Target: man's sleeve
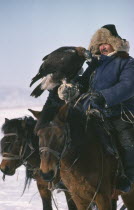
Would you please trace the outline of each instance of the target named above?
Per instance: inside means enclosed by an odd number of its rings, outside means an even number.
[[[90,82],[90,77],[91,75],[98,65],[98,59],[96,58],[92,58],[94,59],[90,62],[87,62],[88,66],[86,70],[84,72],[82,76],[80,76],[76,77],[74,81],[78,83],[79,83],[80,87],[80,90],[81,94],[87,92],[89,90]]]
[[[120,74],[119,81],[117,84],[107,89],[102,90],[100,91],[104,97],[106,101],[107,107],[110,107],[121,103],[129,99],[134,96],[134,59],[132,58],[130,58],[130,59]]]
[[[46,107],[44,108],[48,108],[52,106],[60,106],[64,104],[64,102],[59,98],[58,93],[58,87],[54,88],[54,89],[49,91],[49,94],[44,106]]]

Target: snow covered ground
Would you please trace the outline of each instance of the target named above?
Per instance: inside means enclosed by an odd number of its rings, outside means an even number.
[[[23,196],[21,196],[23,189],[25,177],[25,169],[22,165],[21,167],[17,169],[16,174],[13,176],[6,176],[6,178],[4,182],[2,179],[3,174],[0,171],[0,210],[24,210],[22,209],[29,210],[42,210],[42,203],[36,186],[36,182],[33,180],[29,189],[26,190]],[[21,108],[19,109],[1,109],[0,112],[0,129],[4,122],[4,118],[8,118],[10,119],[18,117],[22,117],[25,115],[31,115],[27,109]],[[66,203],[65,198],[63,193],[58,193],[54,191],[53,195],[56,202],[59,210],[66,210],[68,209]],[[121,208],[121,200],[119,200],[118,205],[118,210],[120,206]],[[31,108],[37,110],[41,110],[41,107],[37,107],[35,108]],[[53,209],[56,210],[56,208],[53,203]],[[0,138],[2,137],[2,133],[0,133]]]

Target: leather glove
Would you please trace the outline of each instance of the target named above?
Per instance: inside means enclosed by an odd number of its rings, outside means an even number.
[[[103,96],[100,92],[91,92],[91,93],[88,97],[84,99],[83,106],[84,111],[86,112],[87,111],[89,106],[91,106],[93,108],[101,108],[101,109],[105,107],[106,102],[104,97]]]
[[[92,92],[90,98],[92,104],[95,104],[103,108],[104,107],[106,103],[105,99],[101,93],[99,92]]]
[[[80,93],[79,86],[78,84],[67,83],[63,83],[58,89],[58,95],[60,99],[65,101],[66,103],[71,101],[77,98]]]

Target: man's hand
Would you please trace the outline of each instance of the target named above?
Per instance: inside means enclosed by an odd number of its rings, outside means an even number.
[[[104,107],[106,102],[104,97],[103,96],[100,92],[91,92],[90,100],[92,104],[95,104],[103,108]]]
[[[99,92],[91,92],[89,96],[86,96],[88,97],[84,99],[83,108],[84,111],[86,112],[88,109],[90,105],[92,108],[104,108],[106,103],[105,99],[101,93]]]

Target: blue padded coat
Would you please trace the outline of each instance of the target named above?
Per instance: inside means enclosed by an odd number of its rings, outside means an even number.
[[[89,62],[89,66],[84,73],[80,80],[80,84],[81,83],[83,87],[84,85],[86,92],[88,88],[92,90],[92,91],[96,91],[101,92],[101,93],[105,99],[106,103],[106,104],[105,108],[101,111],[103,111],[107,117],[116,116],[120,115],[122,111],[126,111],[125,112],[129,111],[133,113],[134,115],[134,58],[133,58],[129,56],[125,58],[115,55],[108,57],[110,56],[101,55],[96,68],[91,64]],[[100,106],[96,108],[100,109]]]

